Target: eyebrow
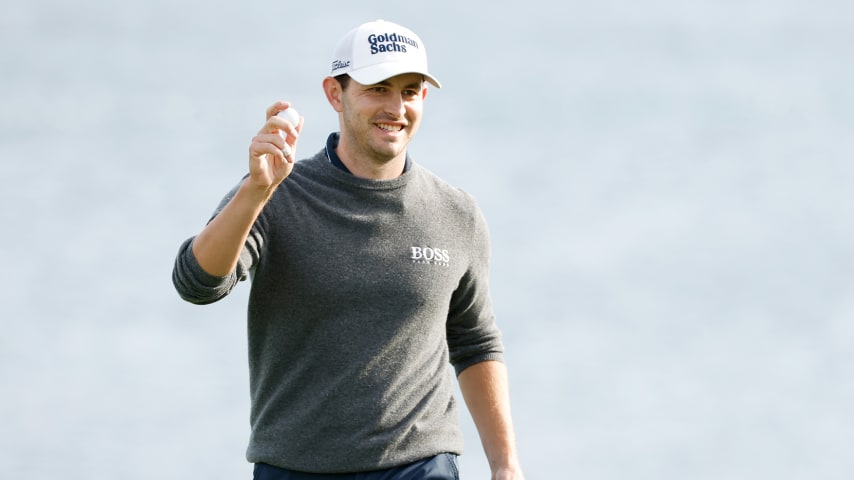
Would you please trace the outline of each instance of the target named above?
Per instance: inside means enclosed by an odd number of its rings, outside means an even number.
[[[421,88],[424,83],[423,78],[422,80],[408,84],[403,86],[404,89],[414,89]],[[392,85],[387,79],[382,81],[375,84],[376,85],[391,87]]]

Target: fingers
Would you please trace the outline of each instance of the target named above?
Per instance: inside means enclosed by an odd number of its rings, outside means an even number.
[[[271,119],[269,118],[274,117],[283,111],[293,107],[291,102],[283,101],[277,101],[277,102],[269,106],[266,111],[266,119]]]
[[[266,119],[276,116],[280,112],[288,108],[291,106],[290,102],[278,101],[266,109]]]
[[[290,173],[295,161],[295,151],[297,142],[305,120],[301,116],[297,125],[293,125],[283,118],[276,116],[277,113],[290,108],[290,102],[277,102],[266,109],[267,118],[265,123],[252,140],[249,150],[250,156],[250,173],[258,183],[279,182]]]
[[[284,136],[277,132],[273,133],[266,133],[262,131],[257,134],[252,140],[253,143],[266,143],[271,144],[280,150],[283,150],[287,144]]]
[[[300,116],[299,119],[299,123],[295,126],[287,122],[286,123],[286,128],[280,131],[282,137],[283,137],[286,147],[290,147],[292,151],[294,151],[298,142],[301,131],[304,123],[304,119]]]
[[[294,159],[294,154],[300,133],[304,123],[304,118],[300,117],[297,125],[293,125],[285,119],[277,116],[278,113],[291,107],[290,102],[277,102],[267,108],[266,114],[267,119],[264,125],[253,140],[253,143],[267,143],[276,147],[280,152],[282,158],[289,163],[293,163]],[[265,148],[264,151],[270,150]],[[278,154],[274,155],[279,158]]]
[[[293,138],[298,137],[300,131],[304,120],[301,117],[299,125],[295,126],[286,121],[286,120],[276,116],[274,116],[269,118],[262,128],[258,132],[259,134],[268,133],[277,133],[281,132]]]
[[[298,124],[294,125],[285,119],[277,116],[280,112],[291,108],[290,102],[280,102],[275,103],[267,108],[266,117],[267,120],[264,127],[262,130],[272,133],[274,129],[284,132],[288,135],[293,137],[297,137],[303,125],[304,120],[300,115]]]
[[[304,119],[300,116],[298,124],[294,125],[289,122],[285,119],[277,116],[276,114],[291,107],[288,102],[278,102],[267,109],[267,120],[264,125],[259,131],[258,134],[269,133],[280,133],[284,135],[291,145],[295,144],[304,123]]]
[[[274,143],[260,138],[256,136],[252,142],[249,149],[251,158],[260,159],[264,156],[267,155],[281,162],[293,163],[293,159],[286,156],[283,147],[278,146]],[[276,135],[279,139],[280,143],[283,143],[280,136]]]
[[[260,156],[265,154],[269,154],[288,163],[293,163],[295,160],[294,155],[294,148],[286,142],[280,134],[264,134],[254,137],[250,149],[250,154],[254,156]]]

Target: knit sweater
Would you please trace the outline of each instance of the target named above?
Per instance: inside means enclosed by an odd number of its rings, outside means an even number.
[[[193,257],[191,237],[179,248],[172,279],[182,299],[204,305],[225,297],[239,281],[252,276],[247,320],[251,400],[251,436],[246,459],[304,472],[329,473],[368,471],[393,467],[445,452],[460,454],[463,448],[449,363],[459,372],[486,359],[502,361],[502,342],[494,320],[488,288],[489,238],[486,223],[472,196],[447,184],[415,162],[401,177],[381,181],[358,178],[333,166],[323,150],[310,159],[297,162],[288,178],[279,186],[253,226],[235,271],[223,278],[207,274]],[[217,212],[232,198],[237,187],[224,198]]]

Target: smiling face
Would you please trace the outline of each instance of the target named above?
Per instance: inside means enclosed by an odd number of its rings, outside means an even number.
[[[427,91],[421,74],[402,74],[373,85],[363,85],[350,78],[346,88],[330,77],[323,83],[328,99],[339,113],[341,137],[337,151],[340,158],[355,175],[375,178],[379,174],[385,178],[400,175],[405,163],[406,147],[418,129],[423,111],[423,104]]]

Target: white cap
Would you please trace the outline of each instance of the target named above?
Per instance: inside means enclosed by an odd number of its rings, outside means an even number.
[[[335,47],[331,70],[331,76],[347,74],[359,83],[366,85],[376,84],[394,76],[406,73],[418,73],[423,75],[427,81],[436,87],[441,89],[441,84],[428,72],[426,51],[422,41],[413,31],[394,23],[379,20],[363,24],[347,33]]]

